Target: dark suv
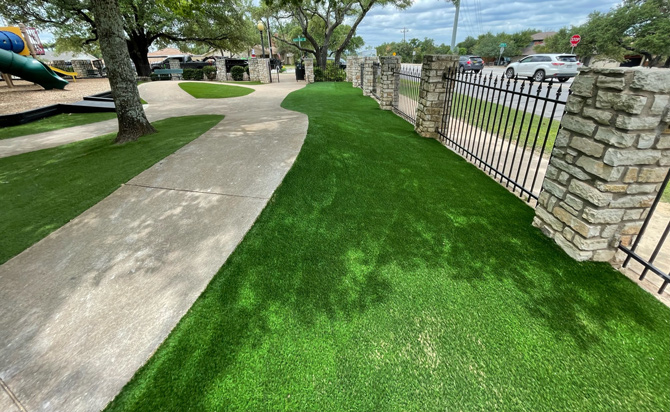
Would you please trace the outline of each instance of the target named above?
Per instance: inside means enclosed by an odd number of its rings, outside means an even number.
[[[460,56],[459,63],[459,72],[463,73],[467,71],[474,71],[477,73],[484,68],[484,63],[481,57],[472,55],[468,55],[464,56]]]

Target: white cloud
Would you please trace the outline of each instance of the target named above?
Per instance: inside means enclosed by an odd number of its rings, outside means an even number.
[[[562,27],[583,24],[594,10],[605,12],[621,2],[613,0],[517,0],[512,2],[472,0],[461,0],[461,5],[457,37],[457,43],[469,36],[476,37],[480,34],[488,32],[496,33],[504,31],[510,33],[530,28],[546,31],[556,31]],[[390,6],[374,8],[359,25],[357,35],[362,36],[367,46],[376,46],[384,42],[401,41],[403,37],[402,29],[407,27],[406,39],[431,37],[438,43],[450,44],[455,10],[455,6],[443,0],[416,0],[410,8],[401,11]]]

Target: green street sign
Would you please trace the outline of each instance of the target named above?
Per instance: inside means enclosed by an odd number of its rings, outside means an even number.
[[[503,48],[507,47],[507,44],[505,43],[501,43],[499,47]]]
[[[306,41],[306,38],[302,37],[297,37],[299,38],[294,38],[293,41],[295,42]]]

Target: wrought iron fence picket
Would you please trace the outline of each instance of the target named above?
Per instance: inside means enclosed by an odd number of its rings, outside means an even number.
[[[399,73],[398,80],[398,99],[393,104],[393,111],[414,125],[416,121],[416,114],[418,106],[420,82],[421,80],[421,73],[420,69],[408,67],[402,67]]]

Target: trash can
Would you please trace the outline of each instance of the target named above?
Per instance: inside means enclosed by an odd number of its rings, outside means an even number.
[[[300,80],[304,81],[305,79],[305,66],[297,62],[295,72],[296,77],[296,81],[300,81]]]

